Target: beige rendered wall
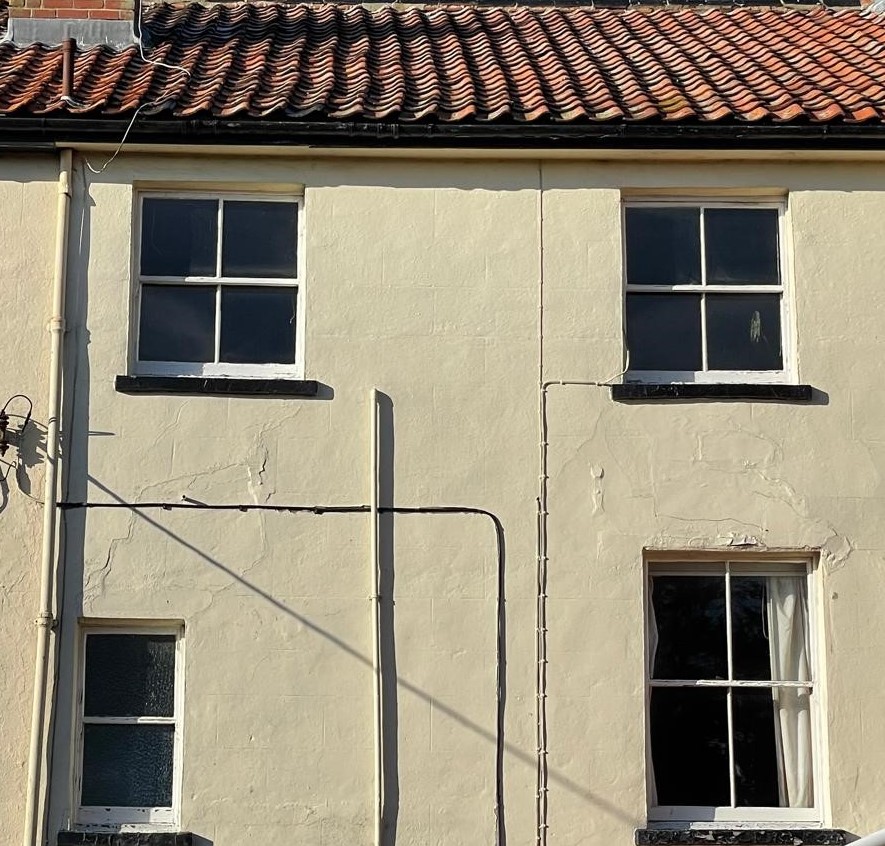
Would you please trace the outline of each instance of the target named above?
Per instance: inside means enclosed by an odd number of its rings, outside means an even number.
[[[26,394],[34,403],[33,423],[28,426],[21,444],[8,450],[0,470],[0,520],[0,773],[0,818],[4,821],[2,838],[18,844],[22,831],[34,668],[35,619],[38,611],[38,579],[42,518],[43,452],[45,443],[48,335],[45,329],[50,310],[50,294],[54,255],[58,160],[50,156],[30,160],[4,156],[0,158],[0,372],[0,408],[15,394]],[[10,432],[17,433],[29,405],[17,399],[9,404]]]
[[[384,429],[393,498],[398,506],[463,505],[495,512],[506,532],[506,742],[503,773],[508,844],[531,844],[535,837],[535,638],[538,459],[538,289],[544,277],[544,379],[604,379],[620,371],[622,358],[620,201],[623,192],[787,194],[794,266],[800,380],[819,389],[821,400],[809,406],[753,403],[617,404],[604,389],[563,387],[550,390],[549,649],[549,839],[559,844],[627,844],[645,820],[642,549],[719,549],[748,536],[762,549],[821,550],[818,578],[827,703],[825,824],[864,833],[879,826],[885,723],[871,718],[884,692],[871,667],[885,647],[885,632],[875,617],[883,598],[881,403],[876,371],[885,329],[880,269],[885,263],[885,181],[878,167],[855,164],[685,164],[166,158],[122,155],[99,177],[77,172],[74,218],[81,237],[71,276],[69,367],[76,398],[67,422],[71,500],[346,505],[368,502],[368,396],[375,386],[391,399]],[[372,751],[368,521],[367,516],[79,509],[67,513],[66,598],[51,830],[70,825],[75,619],[184,620],[186,667],[181,826],[216,844],[369,844],[372,832]],[[114,392],[114,376],[128,369],[133,185],[306,186],[306,375],[325,385],[319,399],[129,396]],[[496,692],[496,557],[494,529],[483,516],[405,515],[386,520],[385,650],[398,679],[395,696],[387,695],[389,818],[399,844],[494,843]]]

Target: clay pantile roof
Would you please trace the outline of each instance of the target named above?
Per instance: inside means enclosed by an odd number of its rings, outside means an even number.
[[[257,118],[403,122],[716,122],[881,122],[885,117],[885,15],[866,15],[857,9],[717,8],[634,8],[449,6],[369,9],[361,6],[238,3],[226,5],[153,5],[145,7],[146,59],[135,46],[120,50],[97,46],[76,52],[73,99],[62,102],[62,49],[37,45],[0,44],[0,114],[24,116],[123,116],[135,112],[173,117]]]

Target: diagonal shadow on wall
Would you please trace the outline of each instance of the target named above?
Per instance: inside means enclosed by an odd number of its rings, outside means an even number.
[[[108,487],[90,476],[90,482],[114,500],[115,506],[130,510],[143,521],[249,590],[283,613],[296,620],[308,630],[329,642],[371,671],[372,667],[371,659],[336,635],[328,631],[177,534],[145,512],[145,508],[154,507],[128,503]],[[388,690],[387,685],[392,685],[427,703],[484,741],[497,746],[499,739],[495,733],[480,725],[402,676],[396,676],[382,683],[382,690]],[[634,818],[612,803],[600,797],[563,774],[552,768],[549,772],[550,781],[614,818],[630,825],[636,824]],[[502,749],[510,757],[535,769],[537,762],[534,754],[504,740]],[[392,830],[385,821],[385,846],[393,846],[396,841],[390,838],[391,832],[395,837],[395,826]],[[383,646],[383,638],[393,638],[393,631],[382,633],[382,658],[393,645]],[[385,760],[385,775],[396,769],[396,760]],[[395,723],[396,713],[384,715],[385,728]],[[388,574],[387,580],[381,588],[393,589],[392,574]],[[385,618],[382,614],[382,625],[393,623],[392,613]],[[396,737],[396,730],[388,732],[388,737]],[[395,793],[398,808],[398,778]],[[504,846],[506,839],[499,838],[500,846]],[[388,533],[387,542],[392,543],[392,535]],[[396,515],[388,512],[389,519],[393,520]],[[387,750],[389,758],[396,750]],[[385,803],[385,812],[393,807]],[[335,512],[315,512],[327,515]],[[391,705],[389,697],[384,706]],[[384,672],[391,671],[389,664]]]

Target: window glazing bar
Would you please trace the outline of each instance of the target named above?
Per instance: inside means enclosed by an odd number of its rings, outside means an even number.
[[[85,717],[84,715],[83,720],[84,724],[109,725],[176,725],[176,718],[171,716],[169,717]]]
[[[224,198],[218,199],[217,233],[216,244],[216,277],[220,278],[222,274],[222,254],[223,232]]]
[[[228,285],[272,286],[293,286],[298,284],[298,279],[294,277],[236,277],[206,276],[185,276],[181,277],[167,276],[154,276],[146,275],[139,278],[140,283],[181,285],[185,284],[200,285],[215,285],[221,283]]]
[[[715,284],[707,285],[677,284],[673,285],[655,284],[627,283],[626,290],[630,293],[692,293],[696,294],[706,292],[713,293],[748,294],[783,293],[784,288],[782,284]]]
[[[813,681],[747,680],[712,679],[696,680],[674,680],[652,679],[648,683],[654,687],[715,687],[758,688],[762,689],[773,688],[813,689]]]
[[[733,693],[733,688],[730,684],[727,689],[727,721],[728,743],[729,773],[730,801],[731,807],[736,807],[735,761],[734,742]],[[725,599],[726,621],[727,655],[727,668],[729,680],[734,678],[733,659],[732,611],[731,602],[731,585],[730,562],[725,563]]]
[[[221,297],[222,287],[220,284],[216,286],[215,299],[214,353],[214,363],[220,363],[221,325]]]
[[[700,206],[699,213],[699,235],[700,257],[701,285],[702,290],[706,290],[706,260],[705,227],[704,208]],[[701,292],[700,303],[701,339],[702,362],[701,371],[708,371],[707,332],[706,307],[706,297]],[[732,675],[729,668],[729,676]]]

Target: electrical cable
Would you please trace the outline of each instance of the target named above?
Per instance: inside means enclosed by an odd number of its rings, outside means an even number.
[[[139,114],[142,110],[151,106],[156,105],[156,102],[149,102],[138,107],[132,117],[126,129],[120,142],[112,154],[101,167],[95,169],[87,157],[83,157],[87,168],[94,174],[102,174],[116,158],[122,150],[130,132]]]
[[[2,424],[0,428],[0,455],[4,455],[9,446],[17,447],[15,461],[7,461],[0,459],[0,465],[6,466],[6,471],[0,475],[0,481],[5,482],[12,471],[16,470],[15,477],[17,486],[21,490],[21,485],[18,479],[18,468],[21,463],[21,441],[27,428],[31,421],[33,410],[33,401],[26,395],[19,393],[9,398],[0,410],[0,420]],[[28,404],[28,410],[26,414],[8,413],[7,409],[12,402],[18,399],[24,399]],[[6,433],[6,426],[12,418],[21,420],[15,442],[8,441]]]
[[[547,509],[547,454],[544,320],[545,254],[544,181],[543,164],[540,158],[537,162],[538,180],[538,375],[539,483],[536,520],[536,570],[535,657],[536,673],[535,685],[536,737],[536,846],[547,846],[547,759],[546,670],[546,599],[547,565],[546,515]]]
[[[629,347],[625,352],[624,367],[620,372],[603,381],[589,380],[545,380],[544,302],[545,298],[545,224],[543,163],[539,160],[537,164],[538,178],[538,389],[539,465],[536,528],[537,545],[536,580],[537,591],[535,656],[536,664],[536,846],[546,846],[548,838],[548,783],[549,779],[547,709],[547,653],[548,637],[547,614],[547,590],[549,565],[548,544],[549,443],[548,394],[550,388],[560,386],[608,387],[629,371],[630,357]]]
[[[504,721],[506,701],[506,623],[505,604],[506,560],[505,533],[502,521],[495,513],[483,508],[464,506],[378,506],[378,512],[382,514],[417,515],[468,515],[483,516],[491,521],[495,532],[497,567],[496,602],[496,729],[495,733],[496,753],[495,778],[495,846],[506,846],[506,830],[504,814]],[[283,505],[246,503],[232,504],[211,504],[189,499],[181,502],[154,501],[150,502],[79,502],[63,501],[57,504],[61,511],[100,509],[124,509],[133,511],[155,509],[170,511],[195,511],[244,512],[254,511],[295,514],[303,513],[317,515],[370,513],[370,505],[299,505]]]
[[[144,109],[159,105],[162,100],[153,100],[139,106],[135,111],[118,145],[112,154],[100,168],[95,168],[84,155],[84,161],[88,169],[94,174],[99,175],[105,171],[121,152],[138,116]],[[158,60],[151,59],[146,56],[144,50],[142,18],[143,7],[141,2],[138,2],[137,29],[135,40],[142,61],[157,68],[163,68],[181,73],[190,78],[191,71],[179,65],[175,65]],[[70,104],[75,104],[72,98],[61,98]]]

